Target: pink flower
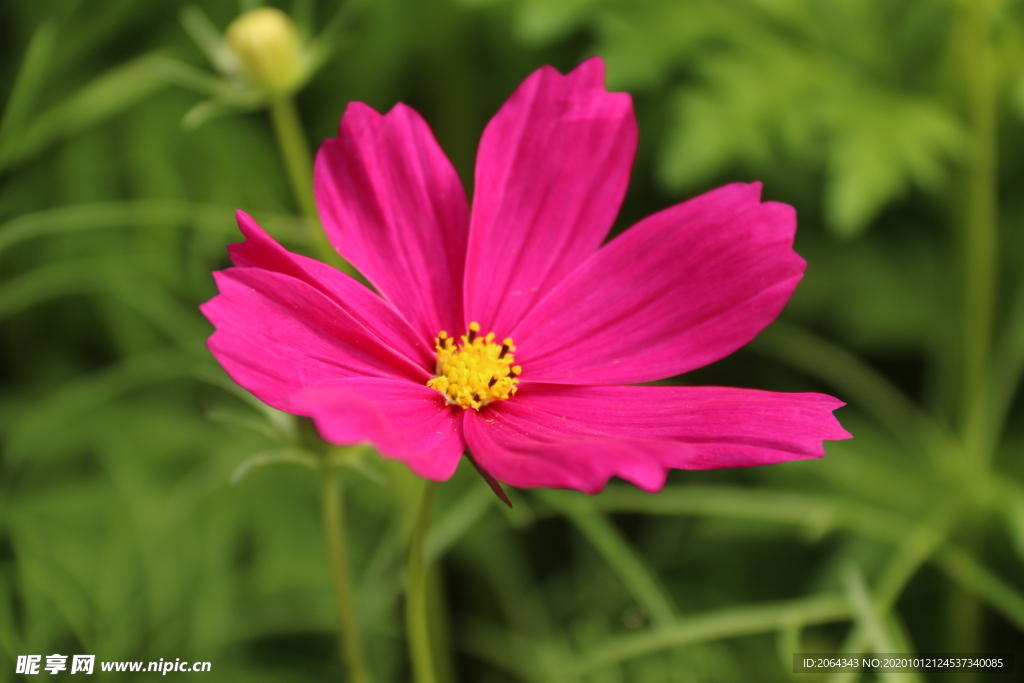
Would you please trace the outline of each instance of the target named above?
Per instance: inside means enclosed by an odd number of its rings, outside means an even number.
[[[478,466],[502,482],[519,487],[561,487],[596,493],[615,475],[651,492],[663,488],[668,468],[697,469],[750,466],[823,456],[822,440],[849,438],[831,412],[844,403],[817,393],[790,394],[721,387],[634,386],[702,367],[739,349],[776,318],[802,276],[806,264],[792,249],[796,212],[785,204],[760,201],[760,184],[730,184],[648,217],[602,246],[623,200],[638,134],[629,95],[604,90],[602,60],[593,57],[566,76],[547,66],[529,76],[490,122],[479,145],[472,210],[459,179],[420,115],[400,103],[384,116],[360,102],[348,105],[337,137],[324,142],[315,161],[315,190],[324,226],[333,246],[373,284],[379,295],[329,265],[286,251],[240,211],[237,220],[247,241],[228,247],[235,267],[215,274],[220,293],[201,308],[216,328],[208,346],[234,380],[273,407],[313,418],[323,438],[337,445],[371,441],[385,457],[400,459],[422,478],[449,479],[467,449]]]

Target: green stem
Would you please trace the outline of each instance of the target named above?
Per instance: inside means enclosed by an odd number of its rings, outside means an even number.
[[[996,115],[998,94],[997,59],[990,35],[990,2],[979,0],[966,4],[963,15],[965,96],[971,138],[965,169],[965,203],[962,223],[964,255],[964,279],[962,414],[961,421],[967,465],[970,469],[965,480],[969,516],[963,530],[971,544],[977,543],[972,509],[996,445],[989,418],[990,406],[989,368],[991,364],[995,292],[998,268]],[[975,652],[980,645],[983,616],[981,606],[972,594],[955,584],[951,588],[948,604],[950,647],[956,652]]]
[[[883,617],[890,612],[906,585],[918,570],[935,552],[946,538],[950,522],[950,512],[946,510],[938,510],[934,516],[908,535],[883,570],[873,594],[873,611]],[[863,652],[868,643],[868,634],[859,624],[854,626],[840,649],[843,654]],[[826,679],[826,683],[847,683],[857,678],[859,674],[847,672],[836,672]]]
[[[605,516],[595,511],[589,498],[583,498],[566,492],[541,490],[540,494],[543,500],[565,514],[594,547],[657,626],[666,626],[675,622],[675,608],[671,598],[658,579],[656,574],[616,528]]]
[[[330,243],[321,225],[313,191],[312,166],[312,159],[307,141],[293,101],[288,97],[282,97],[271,101],[270,110],[275,133],[298,204],[308,226],[310,240],[320,259],[354,275],[354,269],[338,255]]]
[[[324,525],[329,554],[331,572],[339,623],[339,639],[344,662],[349,672],[348,680],[354,683],[369,683],[370,679],[363,657],[360,631],[355,609],[344,534],[343,504],[341,492],[335,468],[325,465],[323,471],[322,485]]]
[[[1016,626],[1019,630],[1024,631],[1024,597],[1012,586],[994,574],[963,550],[955,547],[948,547],[940,553],[937,559],[939,565],[947,575],[976,596],[984,601],[995,611],[1002,614],[1005,619]]]
[[[847,597],[823,595],[784,602],[734,608],[727,608],[704,614],[691,614],[684,620],[632,634],[613,636],[596,648],[580,657],[577,672],[585,675],[633,659],[694,644],[776,631],[797,625],[804,626],[845,621],[852,615]]]
[[[965,202],[963,215],[964,283],[962,418],[965,444],[973,465],[987,466],[993,447],[987,427],[988,401],[987,375],[991,353],[997,266],[998,260],[996,174],[997,150],[996,145],[997,65],[989,29],[988,2],[970,2],[964,13],[966,97],[971,139],[966,163]]]
[[[428,480],[424,487],[417,517],[411,540],[407,576],[406,621],[411,661],[416,683],[435,683],[435,674],[432,657],[429,628],[429,618],[427,606],[427,587],[428,569],[425,560],[425,542],[429,526],[430,515],[436,484]]]

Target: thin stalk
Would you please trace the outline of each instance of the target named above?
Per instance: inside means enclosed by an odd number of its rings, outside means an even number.
[[[293,100],[287,96],[272,100],[270,107],[271,116],[275,133],[296,198],[309,230],[309,238],[320,259],[354,275],[354,269],[338,255],[330,243],[321,225],[313,191],[312,158]]]
[[[1024,597],[1012,586],[990,571],[969,554],[956,547],[948,547],[937,556],[937,562],[946,574],[980,599],[985,601],[993,610],[999,613],[1008,621],[1014,624],[1019,630],[1024,631]]]
[[[823,595],[784,602],[736,608],[726,608],[703,614],[690,614],[687,618],[663,627],[657,627],[633,634],[614,636],[581,657],[578,664],[577,673],[583,675],[651,654],[694,644],[776,631],[797,625],[804,626],[845,621],[851,617],[851,609],[848,599],[842,596]]]
[[[451,633],[443,573],[438,565],[425,560],[428,568],[427,575],[427,580],[429,631],[431,637],[434,671],[438,683],[452,683],[455,679],[455,665],[452,657],[451,638]]]
[[[542,499],[555,507],[568,517],[601,556],[657,626],[667,626],[676,622],[675,609],[672,600],[652,570],[612,523],[605,516],[594,510],[589,499],[585,499],[555,491],[541,491]]]
[[[873,607],[876,614],[884,619],[889,614],[906,585],[922,565],[932,556],[946,538],[950,522],[948,510],[938,510],[934,516],[908,535],[884,568],[873,592]],[[848,635],[839,652],[846,654],[863,652],[868,643],[868,633],[860,624],[856,624]],[[860,674],[852,672],[836,672],[826,679],[826,683],[847,683],[858,678]]]
[[[970,143],[965,169],[965,202],[962,222],[964,259],[963,366],[961,423],[969,470],[966,480],[968,500],[975,499],[979,482],[986,476],[996,444],[989,420],[990,410],[989,370],[992,357],[993,323],[998,264],[997,203],[997,124],[996,120],[998,91],[997,60],[990,30],[990,2],[980,0],[966,4],[963,12],[965,94],[970,133]],[[977,652],[981,641],[982,619],[981,605],[972,594],[954,584],[949,595],[948,610],[950,647],[957,652]],[[966,519],[966,534],[971,544],[977,543],[973,519]]]
[[[843,577],[857,624],[864,634],[874,653],[911,652],[902,638],[892,631],[891,625],[894,621],[892,612],[884,616],[875,607],[875,603],[861,571],[855,564],[851,563]],[[882,672],[877,677],[884,683],[921,683],[921,676],[915,672],[898,673]]]
[[[370,679],[363,655],[360,630],[355,609],[345,541],[342,496],[336,470],[329,466],[323,466],[322,488],[324,527],[329,554],[331,574],[339,623],[339,640],[344,663],[349,673],[348,679],[354,683],[369,683]]]
[[[406,623],[411,662],[416,683],[432,683],[436,681],[430,638],[427,590],[428,569],[425,559],[425,545],[433,499],[436,487],[435,482],[426,481],[424,487],[414,529],[412,533],[407,572]]]
[[[991,390],[989,432],[993,441],[997,443],[1000,435],[1005,428],[1008,415],[1024,374],[1024,281],[1020,281],[1009,316],[1010,321],[994,353]],[[0,249],[4,246],[3,237],[8,234],[0,230]]]
[[[997,161],[996,118],[998,90],[996,57],[990,37],[988,2],[969,2],[963,16],[965,37],[964,64],[965,69],[967,113],[970,126],[970,143],[965,170],[965,191],[962,225],[964,287],[962,409],[962,423],[965,444],[973,464],[984,468],[990,459],[993,448],[988,430],[988,371],[991,361],[994,307],[998,260],[996,165]]]

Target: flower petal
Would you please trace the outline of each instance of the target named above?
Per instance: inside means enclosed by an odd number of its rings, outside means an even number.
[[[823,441],[851,438],[832,413],[845,404],[834,397],[816,393],[788,393],[725,387],[650,386],[577,386],[534,384],[524,386],[514,399],[529,403],[531,408],[557,416],[564,421],[603,433],[622,437],[653,439],[685,444],[690,447],[663,465],[668,467],[686,469],[716,469],[771,464],[797,459],[815,458],[824,456]]]
[[[229,255],[236,266],[261,268],[293,277],[313,287],[330,298],[365,328],[378,335],[383,343],[394,348],[425,367],[433,367],[437,359],[433,347],[422,339],[390,304],[349,275],[327,264],[286,250],[271,237],[245,212],[237,211],[238,226],[247,241],[228,246]]]
[[[629,94],[607,92],[603,85],[604,63],[598,58],[591,58],[565,77],[549,66],[541,68],[524,81],[484,130],[478,154],[466,273],[465,307],[468,319],[503,338],[542,295],[595,252],[609,232],[625,194],[638,136]]]
[[[423,385],[397,379],[355,378],[312,388],[292,397],[289,402],[289,411],[312,417],[320,434],[328,441],[337,445],[351,445],[369,441],[384,456],[402,461],[418,476],[437,481],[448,480],[456,469],[465,447],[461,431],[463,409],[456,410],[446,405],[440,393]]]
[[[360,320],[312,285],[292,277],[260,268],[236,268],[214,273],[220,294],[201,306],[201,310],[217,329],[208,341],[208,348],[234,380],[269,405],[286,410],[288,396],[306,387],[357,376],[398,377],[423,383],[431,376],[427,369],[381,341],[376,332],[363,322],[373,320],[371,308],[362,309]]]
[[[716,387],[627,386],[619,387],[524,384],[514,399],[491,405],[474,420],[467,416],[466,436],[473,457],[495,477],[512,485],[574,488],[591,493],[600,490],[612,475],[628,480],[648,491],[657,491],[663,486],[668,469],[710,469],[754,466],[824,456],[822,441],[850,438],[850,434],[841,427],[831,411],[845,404],[833,397],[812,393],[783,393]]]
[[[619,476],[649,491],[661,490],[667,475],[659,454],[668,444],[648,439],[611,436],[538,408],[518,396],[514,400],[491,404],[482,412],[466,411],[464,426],[469,451],[477,464],[501,482],[521,488],[545,487],[574,489],[593,494],[599,492],[612,476]],[[685,445],[677,445],[676,450],[686,449]]]
[[[462,285],[468,226],[468,204],[460,179],[420,115],[401,103],[384,116],[363,103],[351,102],[340,122],[338,137],[325,141],[317,155],[314,178],[315,192],[322,221],[331,243],[345,259],[349,260],[408,321],[424,340],[431,340],[441,328],[453,333],[462,328]]]
[[[610,384],[646,382],[679,374],[718,360],[747,343],[778,316],[803,274],[805,263],[792,249],[796,213],[788,205],[760,201],[760,183],[727,185],[647,218],[610,242],[546,296],[510,334],[518,346],[516,360],[523,366],[523,380],[577,384]]]

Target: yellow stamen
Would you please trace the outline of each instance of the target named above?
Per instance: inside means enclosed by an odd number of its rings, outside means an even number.
[[[461,337],[461,346],[450,339],[446,331],[441,331],[435,342],[437,357],[436,376],[427,382],[427,386],[436,389],[444,395],[448,404],[478,410],[494,400],[507,399],[516,393],[519,375],[523,369],[515,364],[512,352],[516,349],[510,338],[505,338],[500,345],[494,342],[495,334],[491,332],[482,337],[478,334],[481,328],[477,322],[470,322],[468,333]]]

